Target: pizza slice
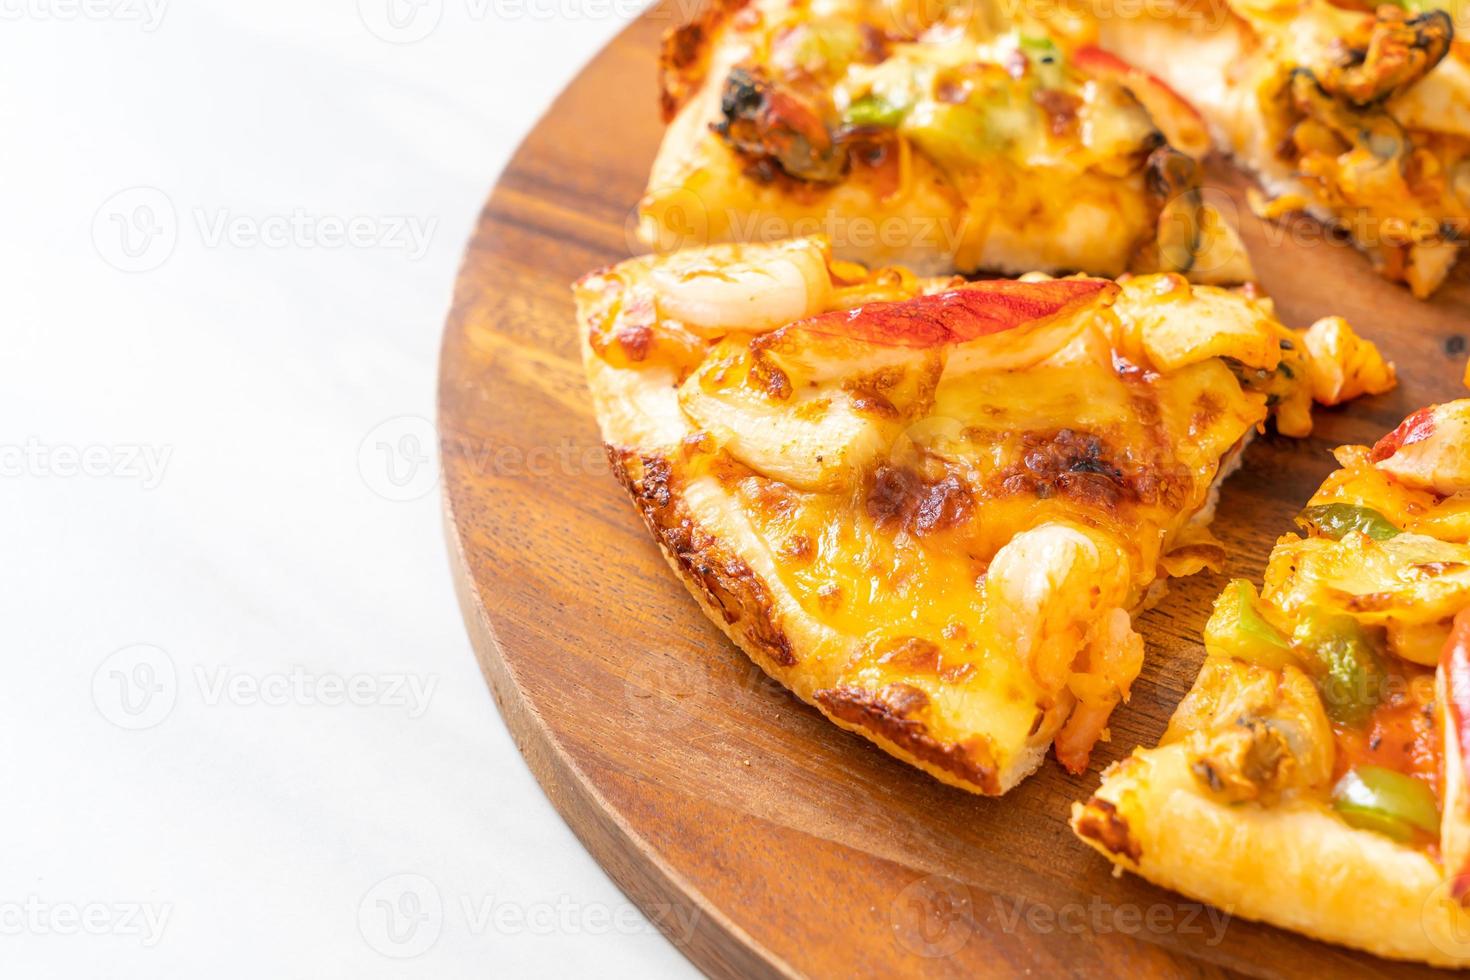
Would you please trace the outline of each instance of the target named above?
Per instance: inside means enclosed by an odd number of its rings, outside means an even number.
[[[1378,6],[1366,0],[1164,0],[1150,6],[1151,16],[1122,16],[1092,0],[1100,13],[1090,34],[1071,36],[1074,60],[1119,70],[1119,77],[1161,80],[1186,97],[1211,125],[1219,145],[1256,174],[1275,200],[1263,206],[1267,217],[1303,210],[1346,231],[1385,278],[1406,283],[1417,297],[1428,297],[1444,281],[1470,237],[1470,46],[1455,40],[1453,18],[1433,1]]]
[[[1234,232],[1202,198],[1195,159],[1166,141],[1150,112],[1112,74],[1089,74],[1064,54],[1039,22],[1010,23],[995,9],[897,0],[843,0],[818,5],[798,0],[717,0],[698,20],[669,34],[662,59],[662,104],[668,129],[639,209],[639,237],[659,252],[710,242],[761,242],[813,234],[828,236],[840,258],[876,265],[903,264],[924,275],[991,270],[1007,273],[1081,271],[1107,277],[1132,272],[1180,271],[1201,282],[1233,283],[1252,279],[1249,261]],[[1165,93],[1149,106],[1184,122],[1170,132],[1197,152],[1209,147],[1203,125],[1186,103]]]
[[[1233,581],[1218,600],[1205,632],[1206,663],[1156,749],[1139,750],[1104,773],[1101,787],[1087,803],[1074,805],[1072,826],[1082,839],[1123,868],[1231,912],[1388,957],[1470,967],[1470,803],[1466,766],[1470,759],[1470,399],[1418,411],[1372,448],[1354,445],[1336,450],[1341,469],[1329,477],[1297,520],[1303,531],[1280,538],[1271,556],[1261,595],[1247,581]]]
[[[923,280],[902,269],[870,270],[834,259],[824,239],[802,239],[771,245],[725,245],[629,261],[583,278],[575,288],[588,382],[612,467],[669,560],[709,616],[763,669],[835,722],[946,782],[978,793],[1001,794],[1035,768],[1054,739],[1061,763],[1077,773],[1139,670],[1144,648],[1129,615],[1158,598],[1163,576],[1190,574],[1222,556],[1207,530],[1217,482],[1233,465],[1245,440],[1273,414],[1280,432],[1306,434],[1312,397],[1326,404],[1393,385],[1392,369],[1339,318],[1323,320],[1301,333],[1281,326],[1267,301],[1167,274],[1126,279]]]

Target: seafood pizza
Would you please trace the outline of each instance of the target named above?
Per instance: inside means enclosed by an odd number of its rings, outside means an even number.
[[[1039,19],[1008,20],[998,2],[977,7],[903,0],[714,0],[699,19],[669,34],[662,57],[662,106],[668,129],[639,209],[640,238],[659,252],[712,241],[758,242],[821,233],[831,240],[839,258],[875,265],[904,264],[920,274],[1060,272],[1115,276],[1125,272],[1182,272],[1201,282],[1238,283],[1252,278],[1249,262],[1233,230],[1202,200],[1196,155],[1210,146],[1198,114],[1165,86],[1138,84],[1069,56]]]
[[[1138,751],[1105,773],[1100,790],[1072,813],[1075,832],[1120,867],[1238,914],[1381,955],[1447,966],[1470,967],[1470,792],[1466,766],[1470,759],[1470,399],[1418,411],[1376,445],[1338,448],[1339,465],[1297,520],[1302,530],[1276,542],[1260,593],[1247,581],[1233,581],[1218,600],[1205,632],[1206,663],[1157,748]]]
[[[1253,293],[1192,284],[1179,274],[968,282],[841,262],[823,238],[760,245],[723,245],[628,261],[587,276],[574,286],[585,368],[611,466],[674,569],[706,612],[758,665],[832,720],[945,782],[978,793],[1001,794],[1037,767],[1052,743],[1062,765],[1079,773],[1140,669],[1145,649],[1130,616],[1158,599],[1164,579],[1217,563],[1222,551],[1207,530],[1217,488],[1250,436],[1270,419],[1287,436],[1308,433],[1312,400],[1328,404],[1393,386],[1393,367],[1337,317],[1292,331]]]
[[[1122,13],[1102,0],[1078,0],[1100,12],[1090,27],[1069,36],[1074,60],[1171,86],[1195,107],[1209,125],[1219,146],[1256,175],[1276,198],[1263,206],[1267,217],[1303,210],[1342,228],[1387,279],[1406,283],[1416,296],[1427,297],[1444,281],[1470,237],[1470,45],[1456,38],[1451,14],[1431,1],[1378,6],[1368,0],[1162,0],[1148,5],[1148,15]]]

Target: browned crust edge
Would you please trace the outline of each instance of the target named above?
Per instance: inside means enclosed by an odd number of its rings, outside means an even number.
[[[820,707],[833,718],[874,732],[912,757],[950,773],[992,795],[1001,793],[998,771],[988,747],[982,743],[967,745],[942,742],[934,738],[922,722],[909,716],[910,712],[923,707],[929,701],[924,693],[904,684],[894,684],[878,692],[847,686],[819,691],[814,695]]]
[[[645,522],[691,587],[697,587],[711,609],[720,612],[726,626],[738,631],[748,653],[752,645],[760,655],[779,667],[791,667],[797,663],[790,641],[772,617],[772,602],[765,584],[746,562],[719,545],[714,536],[703,530],[686,511],[671,483],[672,469],[667,459],[654,455],[645,455],[608,445],[606,449],[614,475],[631,496]]]
[[[1113,803],[1094,795],[1077,815],[1073,823],[1073,829],[1079,836],[1094,841],[1110,853],[1128,858],[1135,864],[1141,859],[1142,851],[1139,842],[1131,835],[1129,825]]]
[[[681,501],[668,458],[604,444],[612,473],[628,493],[667,558],[702,606],[730,638],[762,668],[841,727],[860,734],[898,758],[918,766],[948,784],[983,795],[997,795],[1003,792],[998,770],[987,745],[948,743],[934,737],[922,721],[907,716],[927,704],[927,695],[907,685],[893,684],[878,693],[845,685],[807,695],[792,686],[785,674],[800,662],[790,640],[774,618],[771,594],[762,579],[746,562],[719,544],[716,536],[701,528]]]
[[[714,38],[726,21],[745,6],[750,0],[708,0],[701,12],[691,22],[670,29],[663,35],[659,60],[660,110],[664,124],[671,122],[679,110],[703,83],[708,69]]]

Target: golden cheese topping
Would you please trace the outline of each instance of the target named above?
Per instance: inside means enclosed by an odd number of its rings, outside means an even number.
[[[627,375],[656,379],[668,402],[627,406],[622,432],[637,431],[644,460],[660,442],[664,482],[695,501],[733,500],[749,539],[822,640],[788,682],[839,718],[860,718],[868,692],[897,690],[916,708],[929,735],[1002,764],[1020,754],[1038,731],[1058,732],[1058,757],[1076,771],[1141,665],[1142,644],[1128,622],[1160,575],[1190,573],[1222,556],[1204,527],[1221,467],[1275,408],[1283,430],[1304,434],[1314,378],[1354,376],[1357,391],[1392,385],[1392,370],[1338,320],[1298,333],[1279,324],[1267,302],[1163,274],[1126,280],[922,281],[896,269],[873,272],[827,260],[823,241],[803,240],[772,247],[727,246],[627,264],[586,279],[578,288],[591,356]]]
[[[664,110],[672,126],[642,207],[643,234],[651,244],[688,243],[690,232],[736,241],[769,240],[768,220],[785,219],[787,236],[817,230],[804,222],[817,217],[858,228],[837,236],[839,246],[863,252],[859,237],[902,235],[908,249],[931,258],[930,269],[1081,269],[1110,276],[1126,271],[1185,271],[1204,281],[1237,282],[1249,277],[1248,262],[1233,233],[1202,200],[1196,161],[1167,142],[1158,121],[1115,74],[1071,57],[1042,22],[995,5],[906,3],[868,0],[810,3],[793,0],[730,0],[668,38],[663,63]],[[907,219],[907,226],[868,227],[887,213]]]

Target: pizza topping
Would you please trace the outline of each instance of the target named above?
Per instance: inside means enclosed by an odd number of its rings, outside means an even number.
[[[1435,425],[1432,407],[1418,410],[1410,415],[1391,432],[1383,437],[1373,446],[1370,458],[1375,463],[1383,461],[1394,455],[1404,446],[1423,441],[1433,434]]]
[[[815,99],[797,91],[795,87],[774,82],[759,66],[742,66],[734,69],[727,79],[721,102],[723,120],[715,125],[715,131],[737,151],[752,160],[753,173],[772,178],[778,170],[793,178],[821,183],[835,183],[846,173],[847,155],[834,141],[821,108]]]
[[[1470,490],[1470,401],[1462,400],[1421,410],[1408,417],[1400,426],[1374,446],[1371,457],[1378,468],[1406,486],[1430,491],[1446,496]]]
[[[897,105],[878,95],[869,93],[851,103],[843,115],[844,122],[848,125],[856,127],[867,127],[894,128],[902,121],[907,107]]]
[[[1453,17],[1437,3],[1330,0],[1229,0],[1210,9],[1228,18],[1148,18],[1147,26],[1095,20],[1099,40],[1162,78],[1201,109],[1216,142],[1257,172],[1279,198],[1270,217],[1301,210],[1340,226],[1368,256],[1383,277],[1406,283],[1417,297],[1427,297],[1443,283],[1470,238],[1470,200],[1455,189],[1456,175],[1470,158],[1470,48],[1454,40]],[[1192,139],[1166,121],[1172,113],[1157,109],[1146,84],[1131,84],[1177,149],[1189,151]],[[1128,82],[1128,69],[1084,47],[1073,60],[1093,71],[1115,71]]]
[[[825,307],[833,290],[823,244],[811,239],[799,239],[777,246],[712,246],[673,254],[652,269],[649,275],[656,293],[659,313],[703,335],[714,337],[733,331],[760,332],[775,329]]]
[[[1364,394],[1380,394],[1392,389],[1396,382],[1394,364],[1386,361],[1372,344],[1358,337],[1345,320],[1339,317],[1327,317],[1314,322],[1302,337],[1313,399],[1323,405],[1336,405]]]
[[[1087,770],[1091,750],[1097,741],[1107,739],[1107,722],[1118,703],[1127,700],[1131,686],[1141,669],[1144,655],[1144,644],[1141,636],[1133,630],[1128,612],[1121,608],[1113,608],[1103,616],[1095,635],[1074,666],[1074,672],[1067,682],[1067,689],[1078,701],[1055,739],[1054,746],[1057,759],[1069,772],[1079,775]]]
[[[1173,548],[1214,545],[1188,522],[1206,506],[1223,457],[1268,416],[1267,397],[1241,385],[1226,358],[1276,366],[1303,355],[1264,303],[1169,276],[1139,276],[1121,286],[1089,278],[954,283],[830,262],[824,241],[812,239],[766,246],[721,246],[631,263],[578,284],[590,339],[637,327],[652,338],[646,359],[613,359],[607,346],[587,345],[594,370],[619,369],[612,384],[639,383],[637,400],[617,402],[618,424],[698,434],[669,447],[668,503],[737,511],[725,533],[769,581],[781,615],[802,615],[823,646],[808,668],[830,694],[825,711],[845,711],[876,739],[934,751],[932,765],[973,781],[936,760],[992,758],[1008,768],[1032,745],[1053,740],[1061,764],[1080,772],[1140,669],[1144,648],[1130,621]],[[733,613],[734,578],[704,564],[697,527],[672,542],[717,607]],[[669,331],[687,331],[700,353],[674,370],[654,356]],[[982,746],[972,736],[994,729],[1011,735]],[[1305,388],[1305,371],[1291,371],[1280,384]],[[1252,760],[1269,754],[1260,734]]]
[[[1311,658],[1311,673],[1317,683],[1327,713],[1334,722],[1350,725],[1359,725],[1365,722],[1383,694],[1384,674],[1380,658],[1370,638],[1351,615],[1329,613],[1315,608],[1307,608],[1303,613],[1293,634],[1293,647]]]
[[[1424,782],[1383,767],[1363,764],[1347,772],[1334,787],[1332,793],[1332,807],[1352,826],[1377,832],[1400,842],[1437,839],[1440,831],[1440,817],[1434,793]]]
[[[1435,720],[1434,672],[1419,665],[1390,660],[1385,666],[1388,673],[1384,681],[1384,696],[1367,721],[1361,726],[1338,725],[1335,729],[1337,748],[1336,772],[1339,776],[1360,765],[1376,765],[1418,779],[1433,787],[1439,780],[1440,742],[1443,736]]]
[[[1199,111],[1173,88],[1155,75],[1132,66],[1113,53],[1094,45],[1085,45],[1073,52],[1074,63],[1082,70],[1094,75],[1119,81],[1139,100],[1166,135],[1171,146],[1196,159],[1202,159],[1211,149],[1210,133]]]
[[[956,526],[970,519],[973,511],[973,491],[952,473],[930,481],[910,469],[881,464],[874,474],[866,499],[867,512],[879,528],[891,532],[901,529],[921,538],[938,531]]]
[[[1110,282],[1093,279],[1071,279],[1036,282],[997,280],[972,283],[961,288],[895,303],[872,303],[849,310],[835,311],[793,324],[793,329],[840,336],[878,345],[922,348],[962,343],[1068,313],[1117,290]]]
[[[1450,15],[1444,10],[1433,10],[1411,17],[1403,10],[1385,4],[1371,22],[1370,34],[1365,45],[1343,49],[1335,61],[1321,72],[1320,83],[1326,91],[1358,106],[1366,106],[1384,99],[1415,84],[1437,66],[1449,51],[1454,31]]]
[[[1465,609],[1456,615],[1451,633],[1442,651],[1440,666],[1447,683],[1446,713],[1452,723],[1451,732],[1464,759],[1470,762],[1470,609]]]
[[[1225,802],[1271,802],[1292,791],[1326,787],[1331,777],[1333,757],[1332,733],[1314,684],[1303,672],[1290,665],[1278,670],[1226,657],[1209,656],[1191,690],[1178,707],[1162,743],[1184,740],[1191,771],[1203,789]]]
[[[1403,532],[1382,514],[1372,508],[1360,505],[1343,503],[1331,503],[1307,507],[1296,519],[1298,524],[1315,534],[1339,540],[1347,533],[1362,533],[1375,540],[1384,541]]]
[[[1205,627],[1204,638],[1207,655],[1225,656],[1277,670],[1289,665],[1301,667],[1301,663],[1287,636],[1265,618],[1259,610],[1256,589],[1249,581],[1238,579],[1232,581],[1216,600],[1212,615]]]
[[[795,24],[778,29],[771,42],[771,65],[784,73],[800,73],[813,76],[842,73],[852,63],[882,59],[886,44],[881,34],[868,25],[861,25],[848,19],[824,18]]]

